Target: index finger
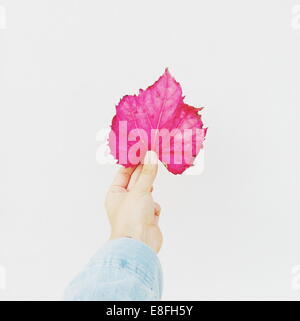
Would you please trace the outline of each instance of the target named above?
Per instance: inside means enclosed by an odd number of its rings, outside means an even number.
[[[132,189],[136,191],[144,193],[149,192],[151,192],[152,186],[157,174],[158,168],[158,159],[157,154],[153,151],[148,151],[145,157],[144,162],[141,173],[140,174],[135,185],[134,185]]]
[[[125,168],[123,167],[119,169],[113,181],[111,186],[116,186],[120,187],[127,188],[129,182],[131,177],[131,175],[135,169],[135,167],[131,167]]]

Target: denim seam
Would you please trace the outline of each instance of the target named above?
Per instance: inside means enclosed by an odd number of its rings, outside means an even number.
[[[153,291],[153,287],[152,285],[154,282],[156,278],[154,276],[153,278],[148,275],[144,270],[138,267],[139,266],[127,262],[126,266],[121,266],[120,262],[121,262],[122,259],[114,259],[112,262],[112,260],[108,262],[109,261],[102,260],[92,263],[88,266],[88,268],[92,268],[96,267],[101,268],[103,267],[108,268],[116,268],[119,270],[127,270],[131,274],[137,276],[140,281],[152,291]]]

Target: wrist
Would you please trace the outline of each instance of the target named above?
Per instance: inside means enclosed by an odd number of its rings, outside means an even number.
[[[130,229],[124,229],[120,230],[116,229],[112,229],[109,239],[112,240],[125,237],[127,238],[131,238],[136,240],[142,242],[151,247],[149,244],[148,245],[146,234],[147,236],[146,229],[142,227],[136,227],[138,228]]]

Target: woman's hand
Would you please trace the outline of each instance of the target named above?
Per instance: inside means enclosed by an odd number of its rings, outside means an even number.
[[[130,237],[145,243],[156,252],[160,250],[162,243],[162,234],[158,225],[158,221],[161,210],[159,204],[155,203],[151,194],[153,188],[152,186],[156,176],[158,168],[158,159],[155,152],[148,151],[144,160],[144,164],[131,168],[121,168],[117,174],[107,194],[106,201],[106,208],[111,226],[111,234],[110,239],[114,239],[122,237]]]

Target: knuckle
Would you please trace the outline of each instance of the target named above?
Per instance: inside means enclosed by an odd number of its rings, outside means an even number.
[[[155,168],[152,166],[144,166],[142,173],[145,175],[153,175],[155,172]]]
[[[130,193],[131,197],[135,199],[136,197],[140,197],[146,194],[146,193],[147,192],[142,189],[134,187],[130,192],[129,195]]]

